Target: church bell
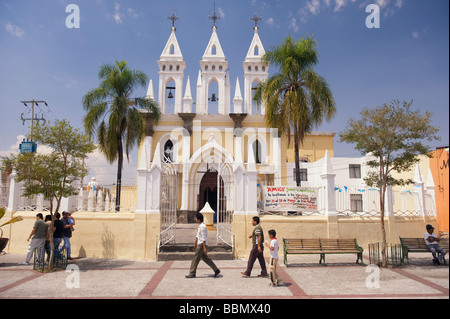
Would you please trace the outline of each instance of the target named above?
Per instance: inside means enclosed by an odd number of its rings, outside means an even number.
[[[212,95],[210,99],[208,99],[212,102],[215,102],[219,99],[216,98],[216,94],[214,93],[212,93]]]

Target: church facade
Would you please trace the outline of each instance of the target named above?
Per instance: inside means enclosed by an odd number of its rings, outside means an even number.
[[[144,143],[140,145],[138,170],[144,172],[149,170],[155,161],[160,161],[162,166],[170,166],[172,172],[176,172],[176,203],[171,205],[177,213],[177,222],[192,222],[196,212],[200,211],[208,201],[215,212],[219,211],[221,203],[234,213],[258,214],[258,189],[244,189],[248,186],[247,179],[251,174],[257,188],[263,185],[286,185],[294,163],[294,146],[287,143],[287,137],[278,133],[276,129],[267,126],[264,119],[265,110],[264,105],[257,106],[253,100],[253,88],[260,82],[268,78],[270,66],[261,60],[266,51],[259,35],[257,23],[260,19],[255,15],[253,32],[249,27],[249,47],[243,49],[243,74],[235,79],[231,79],[228,71],[229,65],[219,39],[218,29],[214,23],[209,41],[200,60],[199,69],[195,82],[184,74],[186,63],[176,36],[176,29],[173,23],[170,35],[158,61],[159,77],[156,94],[151,79],[146,97],[156,100],[161,111],[161,120],[155,125],[148,119],[147,124],[147,134]],[[326,150],[333,157],[333,138],[335,134],[330,132],[314,132],[306,137],[301,149],[300,155],[303,162],[313,162],[324,157]],[[148,196],[142,192],[138,197],[138,206]],[[236,171],[242,172],[243,180],[236,179]],[[141,211],[148,211],[149,207],[141,207]],[[235,84],[232,93],[231,82]],[[173,22],[177,19],[172,15]]]

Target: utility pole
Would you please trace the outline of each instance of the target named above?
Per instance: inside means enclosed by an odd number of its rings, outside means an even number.
[[[39,106],[38,103],[43,103],[47,106],[48,106],[47,102],[42,100],[41,101],[37,101],[33,99],[34,100],[28,101],[19,101],[22,103],[27,107],[28,107],[27,103],[31,103],[31,118],[24,118],[23,116],[23,112],[21,115],[21,119],[23,123],[24,126],[25,122],[25,121],[29,120],[31,121],[30,132],[30,139],[32,142],[33,138],[33,129],[34,121],[38,121],[36,122],[43,121],[45,125],[46,121],[42,114],[41,118],[34,117],[34,107],[35,105]]]

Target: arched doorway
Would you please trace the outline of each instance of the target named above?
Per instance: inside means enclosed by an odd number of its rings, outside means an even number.
[[[217,187],[218,171],[208,170],[204,175],[201,180],[200,184],[199,195],[198,211],[202,210],[207,201],[210,205],[215,212],[214,217],[214,221],[218,220],[217,219],[218,201],[217,203],[218,197],[218,189]],[[223,188],[223,181],[220,177],[220,183]]]

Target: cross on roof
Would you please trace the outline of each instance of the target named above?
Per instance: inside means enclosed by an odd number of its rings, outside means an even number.
[[[217,16],[215,8],[215,2],[214,4],[214,8],[213,15],[208,17],[208,19],[212,20],[213,22],[213,27],[216,27],[216,21],[220,19],[220,18],[221,17]]]
[[[257,29],[257,26],[258,22],[262,20],[262,18],[257,15],[259,14],[255,13],[253,17],[250,17],[250,20],[254,21],[255,27],[254,25],[254,29]]]
[[[172,11],[172,15],[168,17],[167,18],[167,19],[172,21],[172,28],[176,27],[175,26],[175,21],[180,19],[179,18],[179,17],[176,16],[174,11],[173,13]]]

